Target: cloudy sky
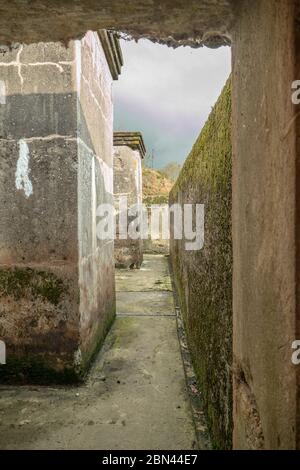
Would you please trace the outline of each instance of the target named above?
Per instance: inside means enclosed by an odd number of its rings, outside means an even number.
[[[222,88],[230,73],[231,61],[229,47],[223,47],[216,50],[206,48],[194,49],[181,47],[175,50],[162,45],[154,44],[147,40],[142,40],[138,42],[121,40],[121,45],[124,58],[124,65],[118,81],[114,83],[114,106],[115,130],[142,131],[148,154],[154,153],[154,167],[160,168],[171,162],[177,162],[182,163],[187,156]]]

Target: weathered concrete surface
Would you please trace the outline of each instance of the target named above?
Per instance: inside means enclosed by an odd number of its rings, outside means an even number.
[[[235,1],[225,0],[176,0],[142,0],[132,0],[126,3],[121,0],[82,0],[78,2],[71,2],[67,0],[58,0],[43,2],[36,0],[30,2],[30,6],[22,0],[12,0],[8,3],[1,0],[0,9],[0,43],[24,42],[24,43],[56,41],[64,41],[84,35],[87,30],[114,29],[132,34],[135,38],[148,37],[174,45],[185,44],[199,45],[206,43],[216,46],[228,42],[230,27],[234,18],[234,7]]]
[[[199,385],[203,393],[205,410],[214,448],[229,449],[232,443],[232,274],[231,208],[231,83],[229,79],[191,151],[170,194],[170,204],[205,204],[205,222],[204,245],[201,250],[186,251],[185,240],[175,240],[172,235],[174,231],[172,216],[171,221],[170,255],[174,277],[187,334],[188,343]]]
[[[299,233],[299,130],[297,118],[299,107],[291,104],[292,82],[299,78],[299,26],[296,30],[294,6],[300,2],[280,0],[275,2],[252,0],[243,2],[233,41],[233,228],[233,295],[235,375],[234,388],[234,448],[293,449],[300,446],[299,395],[299,366],[293,366],[291,359],[293,341],[299,338]]]
[[[99,205],[107,203],[113,204],[113,148],[112,144],[113,132],[112,71],[104,51],[105,47],[97,34],[89,31],[80,42],[75,42],[75,52],[76,74],[73,78],[76,82],[78,89],[77,110],[78,180],[77,186],[78,196],[78,248],[80,300],[80,322],[79,326],[80,336],[80,347],[83,365],[87,364],[103,340],[114,318],[115,312],[114,255],[113,240],[100,240],[96,234],[96,227],[97,223],[96,210]]]
[[[145,147],[141,133],[137,132],[114,132],[114,202],[117,216],[116,219],[116,237],[114,245],[115,263],[116,267],[123,268],[140,268],[143,260],[143,241],[141,236],[135,239],[129,236],[123,238],[121,231],[125,229],[128,234],[130,224],[136,219],[137,213],[133,210],[142,204],[142,167],[141,162],[145,155]],[[127,223],[123,228],[120,228],[121,219],[125,216]],[[126,206],[125,211],[120,204],[120,200],[126,201]]]
[[[166,257],[162,255],[146,254],[141,269],[137,272],[133,270],[116,270],[116,292],[129,291],[135,292],[140,291],[144,291],[146,292],[155,290],[158,291],[172,291],[172,289]]]
[[[174,310],[173,293],[169,291],[139,291],[131,292],[121,291],[116,293],[117,304],[118,308],[117,314],[146,315],[174,315]]]
[[[87,383],[79,387],[64,388],[34,387],[0,387],[0,449],[167,449],[192,449],[197,446],[195,433],[185,381],[174,312],[172,317],[145,316],[144,307],[148,310],[148,301],[139,296],[139,306],[142,317],[128,316],[117,319],[105,342],[104,346],[93,367]],[[167,271],[167,259],[159,256],[157,264],[151,258],[152,278],[161,279],[162,264]],[[143,281],[139,282],[141,290],[149,289],[147,278],[143,276]],[[134,271],[136,278],[143,275],[143,271]],[[163,304],[156,311],[160,314],[164,312]],[[133,271],[122,271],[122,275],[131,275]],[[160,295],[157,291],[154,283],[152,293]],[[122,304],[117,302],[117,310],[121,309]],[[127,294],[122,287],[122,294]],[[132,292],[128,292],[129,299]]]
[[[89,32],[82,40],[71,43],[68,49],[57,43],[40,44],[25,46],[0,55],[0,73],[2,88],[0,111],[0,186],[0,337],[7,345],[7,365],[1,368],[1,380],[45,382],[60,380],[73,380],[82,374],[95,350],[103,339],[115,313],[113,242],[107,243],[96,239],[96,207],[101,202],[113,202],[112,157],[112,102],[111,93],[112,79],[103,49],[97,34]]]

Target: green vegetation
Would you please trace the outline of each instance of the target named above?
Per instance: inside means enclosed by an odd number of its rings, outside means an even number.
[[[148,168],[143,168],[143,203],[147,205],[156,204],[167,204],[169,199],[169,193],[172,187],[173,183],[163,175],[159,171]]]
[[[11,296],[17,300],[25,296],[35,299],[39,297],[57,306],[62,296],[66,289],[62,280],[57,278],[53,273],[42,271],[38,271],[28,268],[2,269],[0,271],[0,296]]]
[[[173,241],[171,250],[174,278],[180,301],[190,349],[199,385],[204,402],[208,424],[214,448],[229,449],[232,444],[232,376],[231,372],[232,360],[232,252],[231,229],[231,177],[232,173],[231,142],[231,83],[229,79],[191,151],[170,194],[170,203],[180,200],[184,203],[203,203],[205,207],[205,237],[204,248],[199,251],[186,251],[182,241]]]
[[[175,162],[171,162],[164,167],[159,170],[161,174],[170,180],[174,182],[176,181],[180,173],[181,169],[181,165]]]
[[[231,80],[229,79],[201,132],[184,164],[179,176],[172,190],[172,195],[191,182],[199,182],[203,188],[205,185],[210,190],[218,191],[228,185],[228,178],[231,177],[231,167],[228,163],[231,159]]]

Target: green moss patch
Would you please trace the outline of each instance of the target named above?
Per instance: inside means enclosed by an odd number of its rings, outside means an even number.
[[[23,297],[29,298],[33,300],[40,298],[53,304],[54,305],[58,305],[67,289],[62,280],[58,278],[52,273],[41,271],[37,271],[30,268],[14,268],[10,269],[0,269],[0,297],[6,296],[10,296],[17,300]]]
[[[81,366],[77,368],[78,373],[82,379],[85,379],[97,355],[101,349],[103,345],[107,335],[109,332],[115,320],[116,316],[116,309],[114,304],[110,312],[106,314],[104,322],[100,326],[97,332],[95,335],[94,340],[91,344],[87,351],[83,353]]]

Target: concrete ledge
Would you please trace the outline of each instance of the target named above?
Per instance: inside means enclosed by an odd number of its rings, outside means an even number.
[[[123,58],[120,46],[119,40],[116,34],[106,30],[99,30],[98,33],[105,55],[108,64],[113,80],[118,80],[118,78],[121,73],[121,68],[123,64]]]
[[[146,148],[143,139],[142,134],[139,132],[114,132],[114,138],[113,143],[115,147],[124,145],[129,147],[140,152],[141,158],[144,158],[146,153]]]

